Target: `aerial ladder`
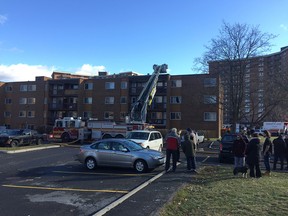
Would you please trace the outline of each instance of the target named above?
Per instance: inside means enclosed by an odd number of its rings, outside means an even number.
[[[133,123],[146,123],[147,109],[151,104],[153,99],[156,92],[157,83],[159,75],[162,73],[167,73],[168,65],[166,64],[158,65],[154,64],[153,67],[154,72],[153,72],[148,81],[145,85],[142,91],[138,97],[136,101],[132,106],[132,108],[130,114],[130,122]]]

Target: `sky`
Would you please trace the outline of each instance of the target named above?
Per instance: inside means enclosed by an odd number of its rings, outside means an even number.
[[[168,64],[169,73],[173,75],[198,73],[193,71],[194,59],[203,55],[206,50],[204,45],[209,45],[211,39],[216,38],[224,21],[230,24],[240,23],[258,27],[261,31],[277,35],[279,36],[270,42],[274,45],[270,53],[279,52],[280,48],[288,45],[288,0],[273,1],[269,0],[156,0],[0,0],[0,81],[4,82],[27,81],[34,81],[36,76],[44,76],[51,77],[53,71],[95,76],[100,71],[106,71],[113,74],[130,71],[146,74],[153,72],[153,64]]]

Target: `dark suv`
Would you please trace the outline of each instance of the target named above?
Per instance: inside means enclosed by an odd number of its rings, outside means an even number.
[[[231,162],[231,164],[234,160],[233,149],[233,145],[235,138],[236,140],[237,134],[224,134],[221,140],[218,140],[219,143],[220,141],[219,150],[219,161],[220,163],[227,162]],[[248,142],[248,138],[245,136],[241,135],[246,142],[247,144]]]
[[[24,129],[26,130],[18,129],[6,129],[6,130],[1,132],[0,137],[0,146],[4,146],[15,147],[22,145],[29,145],[33,144],[36,145],[41,144],[43,140],[43,136],[36,131],[34,130]]]

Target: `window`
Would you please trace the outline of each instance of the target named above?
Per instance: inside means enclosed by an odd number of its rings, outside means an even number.
[[[163,103],[163,97],[161,96],[155,96],[154,99],[155,103]]]
[[[26,117],[26,111],[19,111],[19,117]]]
[[[135,97],[131,97],[131,104],[134,104],[136,102],[137,98]]]
[[[19,104],[27,104],[27,98],[20,98],[19,100]]]
[[[123,96],[121,96],[120,100],[120,104],[126,104],[127,102],[127,97]]]
[[[182,98],[181,96],[171,96],[170,99],[170,103],[173,104],[181,104]]]
[[[121,89],[127,89],[128,84],[127,83],[126,81],[122,81],[121,84]]]
[[[36,102],[36,98],[28,98],[28,104],[35,104]]]
[[[104,119],[114,119],[114,113],[109,111],[108,111],[104,113]]]
[[[214,95],[204,95],[204,104],[216,104],[217,100],[217,97]]]
[[[27,113],[27,117],[33,118],[34,116],[35,118],[35,111],[28,111]]]
[[[83,112],[83,117],[88,119],[91,118],[92,118],[92,112],[85,112],[87,111]]]
[[[28,91],[36,91],[36,85],[28,85],[27,87]]]
[[[27,85],[20,85],[20,91],[27,91]]]
[[[217,117],[216,112],[205,112],[204,115],[204,121],[216,121],[217,120],[216,117]]]
[[[4,112],[4,117],[11,117],[11,112],[7,111]]]
[[[93,88],[93,83],[85,83],[84,88],[86,90],[92,90]]]
[[[5,104],[12,104],[12,99],[8,98],[5,98]]]
[[[92,97],[86,97],[88,98],[84,98],[84,104],[92,104]]]
[[[114,97],[105,97],[105,104],[114,104]]]
[[[105,85],[105,89],[115,89],[115,83],[113,82],[106,82]]]
[[[181,113],[179,112],[171,112],[170,115],[170,119],[173,120],[181,120]]]
[[[171,87],[182,87],[182,80],[171,80]]]
[[[205,78],[204,81],[204,87],[215,87],[217,82],[216,83],[216,78]]]
[[[5,91],[8,92],[12,92],[13,88],[12,86],[5,86]]]

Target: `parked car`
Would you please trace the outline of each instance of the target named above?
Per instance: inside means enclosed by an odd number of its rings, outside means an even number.
[[[197,132],[198,144],[200,143],[203,143],[205,138],[204,132],[200,131]]]
[[[89,145],[85,145],[80,147],[80,152],[75,156],[78,161],[86,166],[87,169],[91,170],[96,169],[97,166],[108,166],[115,167],[134,168],[137,172],[141,173],[146,172],[155,168],[165,163],[165,158],[164,154],[158,151],[143,148],[143,147],[132,141],[127,139],[110,138],[108,139],[103,139]]]
[[[0,134],[0,146],[17,147],[17,146],[26,145],[30,145],[32,144],[37,145],[42,143],[43,139],[42,135],[37,132],[38,131],[28,129],[22,130],[24,129],[6,129],[5,131]]]
[[[234,160],[233,149],[233,145],[235,138],[236,140],[237,134],[224,134],[221,140],[218,140],[218,142],[220,142],[219,149],[219,151],[220,149],[218,158],[220,163],[227,162],[233,162]],[[248,143],[248,139],[246,136],[242,135],[243,139]]]
[[[160,132],[158,131],[139,130],[133,130],[135,131],[131,131],[127,136],[127,139],[129,139],[139,144],[144,148],[148,148],[159,151],[162,151],[163,147],[163,138]]]
[[[256,129],[255,128],[254,133],[256,133],[260,136],[264,136],[263,137],[265,136],[264,130],[260,129]]]

